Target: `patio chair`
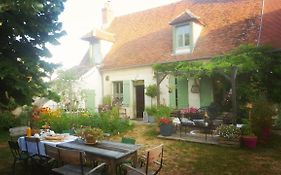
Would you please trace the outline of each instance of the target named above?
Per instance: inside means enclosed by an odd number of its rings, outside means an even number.
[[[87,175],[92,174],[97,175],[102,173],[101,169],[105,167],[107,165],[104,163],[102,163],[97,166],[93,168],[87,167],[85,165],[85,152],[82,152],[78,150],[74,150],[58,148],[59,154],[59,158],[62,163],[63,163],[63,166],[57,168],[53,168],[52,171],[52,172],[64,175]]]
[[[123,171],[124,169],[125,174],[130,175],[138,174],[145,175],[155,175],[159,173],[162,167],[163,163],[163,144],[160,145],[146,151],[146,155],[145,155],[140,158],[140,162],[139,167],[133,167],[129,164],[123,164],[122,166]]]
[[[17,141],[8,141],[9,147],[13,156],[14,159],[12,167],[13,173],[14,175],[15,173],[16,163],[19,162],[23,162],[24,164],[24,168],[27,168],[28,166],[28,161],[30,157],[28,153],[26,152],[21,151],[19,145]]]
[[[45,166],[49,159],[47,156],[41,154],[39,143],[40,142],[40,138],[34,137],[25,137],[26,152],[29,153],[31,160],[32,164],[32,168],[39,169],[37,168],[45,167]]]
[[[48,172],[49,175],[50,173],[52,168],[58,167],[59,161],[59,151],[57,147],[46,144],[44,144],[44,145],[46,156],[50,159],[46,162],[46,166],[45,166]]]
[[[121,142],[122,143],[131,144],[135,144],[136,140],[135,138],[129,137],[122,137]]]

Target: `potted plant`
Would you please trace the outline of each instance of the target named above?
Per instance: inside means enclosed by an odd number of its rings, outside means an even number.
[[[275,114],[275,110],[273,105],[268,102],[268,101],[262,99],[253,103],[253,107],[251,112],[250,121],[253,132],[258,136],[260,142],[265,143],[269,140],[270,132],[273,124],[273,120],[272,118]]]
[[[173,127],[172,121],[170,117],[161,117],[159,120],[160,134],[163,136],[171,136],[174,130],[174,125]]]
[[[98,142],[96,141],[102,140],[104,136],[103,131],[100,129],[98,128],[86,127],[84,128],[83,128],[78,131],[77,130],[77,135],[83,139],[86,144],[94,144]]]
[[[241,139],[242,142],[245,147],[252,149],[256,148],[257,140],[257,138],[253,132],[250,125],[248,124],[244,124],[241,129],[242,136]]]
[[[150,106],[152,107],[148,107],[144,110],[147,112],[148,118],[148,122],[152,123],[155,122],[155,118],[157,114],[157,107],[155,106]]]
[[[152,104],[152,99],[157,96],[158,92],[156,84],[153,84],[146,87],[146,89],[145,95],[146,95],[150,97],[151,97],[151,106]]]
[[[222,144],[231,145],[240,146],[240,140],[241,132],[240,128],[238,128],[234,125],[220,125],[216,130],[218,134],[220,137],[219,142]]]

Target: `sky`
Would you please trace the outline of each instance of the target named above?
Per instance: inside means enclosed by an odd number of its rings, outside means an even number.
[[[89,46],[87,41],[80,40],[82,36],[90,31],[94,28],[99,28],[101,25],[101,10],[105,2],[109,0],[66,0],[64,12],[60,15],[59,19],[63,24],[63,29],[68,33],[59,39],[60,45],[55,46],[51,45],[47,45],[53,56],[48,61],[62,64],[61,69],[67,69],[79,64],[86,52]],[[163,5],[171,3],[178,1],[179,0],[111,0],[110,3],[113,10],[114,16],[119,16]]]

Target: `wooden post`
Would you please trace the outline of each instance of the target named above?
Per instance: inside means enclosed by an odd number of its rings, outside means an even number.
[[[167,75],[167,73],[163,73],[155,72],[156,78],[157,93],[157,106],[161,105],[160,104],[160,85],[161,83]]]
[[[236,90],[236,79],[238,68],[236,67],[232,67],[231,70],[231,78],[232,94],[232,109],[233,117],[235,117],[237,121],[237,106]]]

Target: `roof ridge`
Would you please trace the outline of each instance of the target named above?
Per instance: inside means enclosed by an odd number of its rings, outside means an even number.
[[[142,12],[154,10],[158,8],[162,8],[166,6],[170,6],[178,4],[182,2],[182,1],[186,1],[184,0],[177,0],[176,2],[172,2],[168,4],[161,5],[154,7],[146,9],[145,9],[138,11],[133,12],[126,14],[114,17],[117,18],[125,17],[127,16],[139,13],[144,13]]]

